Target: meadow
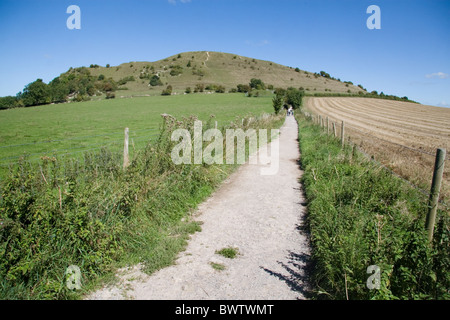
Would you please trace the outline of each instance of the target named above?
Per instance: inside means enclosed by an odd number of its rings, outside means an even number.
[[[0,175],[5,172],[10,163],[14,163],[21,157],[25,156],[32,161],[39,161],[41,156],[56,156],[69,155],[73,157],[81,156],[84,151],[91,150],[98,150],[104,147],[117,151],[123,149],[124,128],[128,127],[130,131],[130,153],[143,147],[149,139],[156,139],[162,120],[161,114],[169,114],[178,118],[187,117],[194,115],[204,122],[213,116],[219,127],[239,117],[272,112],[271,97],[248,98],[238,92],[234,94],[199,94],[164,96],[140,97],[47,105],[28,108],[19,108],[0,111]]]

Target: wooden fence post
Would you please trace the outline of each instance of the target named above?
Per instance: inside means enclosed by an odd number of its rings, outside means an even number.
[[[344,147],[345,139],[345,134],[344,121],[342,121],[341,128],[341,146]]]
[[[124,154],[123,167],[124,169],[128,167],[129,163],[129,154],[128,150],[129,140],[129,128],[125,128],[124,148]]]
[[[433,237],[434,228],[439,197],[440,190],[444,169],[445,160],[446,156],[446,149],[437,149],[434,169],[431,188],[429,200],[428,205],[428,212],[426,220],[426,227],[428,234],[428,239],[430,243]]]
[[[335,137],[337,137],[336,128],[335,122],[333,122],[332,125],[334,136]]]

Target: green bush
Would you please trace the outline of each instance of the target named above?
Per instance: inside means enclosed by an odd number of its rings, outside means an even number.
[[[283,105],[284,101],[284,96],[280,95],[276,95],[272,100],[275,113],[275,114],[279,114],[280,111]]]
[[[153,75],[150,80],[149,84],[152,86],[159,86],[163,85],[162,81],[160,80],[159,76],[155,75]]]
[[[183,69],[182,67],[178,65],[173,65],[175,66],[170,66],[171,72],[170,70],[170,75],[173,76],[177,76],[183,73]]]
[[[162,91],[161,95],[165,96],[167,95],[171,95],[172,93],[172,87],[173,86],[169,85]]]
[[[14,108],[17,104],[17,98],[12,96],[7,96],[3,97],[0,97],[0,110],[3,109]]]
[[[252,78],[250,81],[249,85],[252,89],[263,90],[265,89],[265,85],[263,81],[260,79]]]

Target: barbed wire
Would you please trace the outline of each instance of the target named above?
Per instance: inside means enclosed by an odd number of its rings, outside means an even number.
[[[360,152],[368,159],[378,165],[392,174],[403,181],[407,183],[412,187],[424,195],[424,196],[429,197],[430,193],[414,184],[410,181],[406,179],[382,163],[374,159],[373,156],[368,154],[353,142],[350,142],[351,145],[357,148],[359,152]],[[428,155],[435,156],[435,154],[412,148],[393,142],[386,140],[381,138],[375,137],[383,141],[394,144],[407,149]],[[448,204],[443,200],[438,200],[438,203],[448,209],[450,209],[450,204]],[[368,135],[370,134],[365,132],[348,125],[344,125],[347,129],[349,127],[363,133]],[[313,117],[313,114],[302,112],[306,116]],[[450,159],[444,159],[448,161]],[[327,118],[330,120],[330,117]],[[337,119],[334,120],[338,121]]]
[[[115,140],[105,144],[104,142],[97,144],[93,144],[62,150],[57,150],[45,151],[33,153],[27,153],[20,155],[11,156],[2,158],[0,158],[0,162],[3,160],[8,160],[17,159],[23,156],[28,156],[32,158],[26,160],[32,162],[40,160],[40,157],[34,159],[33,156],[43,156],[48,154],[52,154],[53,156],[70,155],[82,152],[86,152],[94,150],[98,150],[106,147],[110,147],[113,145],[121,145],[123,142],[123,140]],[[129,138],[134,142],[139,142],[147,140],[151,140],[151,138],[158,136],[158,133],[150,135],[133,136]],[[0,163],[0,166],[4,167],[15,164],[15,162],[8,163]],[[139,130],[139,132],[149,131],[155,131],[153,130]],[[81,148],[82,150],[72,151]],[[136,130],[132,132],[138,132],[138,130]],[[71,140],[70,138],[65,140]],[[89,148],[93,146],[95,148]],[[101,134],[97,136],[102,136]]]
[[[417,149],[401,144],[381,138],[370,133],[357,128],[346,123],[344,127],[357,131],[361,133],[377,139],[381,141],[395,145],[399,147],[403,148],[419,153],[435,157],[435,154],[433,153],[418,149]],[[338,119],[327,116],[329,120],[333,119],[335,122],[344,121],[342,120],[338,120]],[[448,155],[445,159],[446,161],[450,161],[450,155]],[[320,115],[316,115],[317,118]]]
[[[121,135],[125,134],[122,132],[116,132],[118,133],[101,134],[97,135],[83,136],[70,138],[53,140],[36,141],[36,142],[20,144],[1,146],[0,145],[0,149],[4,148],[8,148],[15,147],[32,145],[50,143],[61,142],[77,140],[82,140],[88,138],[104,137],[107,136]],[[130,131],[130,135],[133,132],[143,132],[147,131],[147,132],[159,130],[160,129],[154,128],[150,129],[134,130]]]

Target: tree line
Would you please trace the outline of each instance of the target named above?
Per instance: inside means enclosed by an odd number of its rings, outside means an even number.
[[[118,83],[111,78],[107,78],[103,75],[95,76],[91,75],[90,70],[84,66],[79,68],[72,68],[67,72],[55,78],[47,84],[41,78],[26,85],[23,90],[15,96],[0,97],[0,109],[5,109],[19,107],[27,107],[55,103],[68,102],[71,98],[75,101],[82,101],[89,100],[91,96],[106,94],[107,99],[115,96],[113,92],[118,88]]]

